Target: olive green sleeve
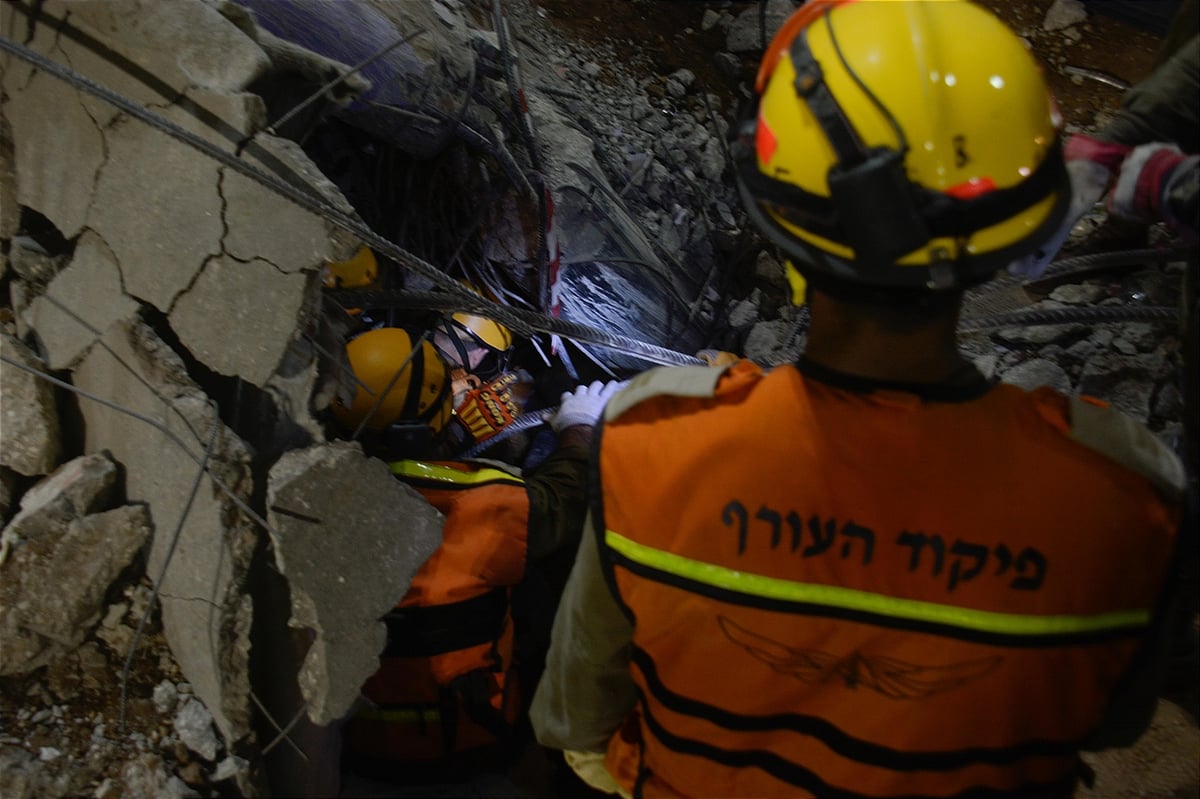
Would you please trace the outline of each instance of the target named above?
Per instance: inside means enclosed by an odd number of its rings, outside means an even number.
[[[587,497],[587,477],[589,449],[581,445],[564,445],[557,448],[540,464],[525,475],[525,483],[530,502],[528,537],[528,557],[532,562],[563,549],[574,550],[578,545],[586,511]]]
[[[636,702],[636,690],[630,675],[629,660],[633,628],[614,598],[605,579],[600,561],[598,540],[589,514],[581,544],[554,622],[546,667],[533,699],[530,716],[537,740],[545,747],[598,752],[605,750],[609,740]]]
[[[1116,116],[1097,133],[1103,140],[1131,146],[1153,142],[1173,142],[1186,153],[1195,153],[1200,147],[1200,116],[1195,98],[1200,91],[1200,35],[1193,35],[1148,77],[1127,91]]]

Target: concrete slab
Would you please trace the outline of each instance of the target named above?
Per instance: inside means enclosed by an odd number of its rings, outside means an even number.
[[[308,628],[317,633],[299,672],[300,689],[308,703],[307,714],[315,724],[326,724],[345,716],[359,695],[362,683],[378,668],[378,657],[386,643],[386,631],[379,619],[404,596],[415,573],[441,543],[442,515],[414,490],[395,479],[384,462],[364,455],[358,444],[335,442],[285,453],[271,470],[268,488],[268,503],[276,563],[291,587],[292,626]]]
[[[104,160],[104,141],[98,126],[81,101],[79,92],[53,76],[38,72],[24,82],[4,78],[3,89],[9,100],[0,107],[11,128],[14,142],[15,170],[17,181],[16,199],[19,204],[38,209],[68,238],[78,235],[86,221],[87,213],[92,198],[88,190]]]
[[[103,41],[105,48],[99,53],[111,66],[141,80],[143,75],[153,76],[158,82],[179,88],[197,86],[218,91],[240,91],[270,65],[266,54],[212,4],[198,0],[106,0],[100,2],[68,3],[70,23]],[[114,80],[113,88],[121,91],[126,80]],[[105,73],[88,73],[99,81]],[[154,82],[146,81],[147,88],[154,90]]]
[[[87,222],[106,242],[120,265],[126,292],[167,312],[178,295],[191,284],[208,258],[219,254],[223,228],[216,162],[170,136],[136,120],[121,120],[106,131],[108,157],[99,173]]]
[[[36,298],[22,315],[25,323],[35,331],[50,368],[56,370],[70,367],[89,346],[116,322],[133,319],[139,304],[122,292],[120,271],[113,254],[99,237],[91,231],[84,231],[80,237],[71,261],[49,284],[44,295]]]
[[[104,347],[94,347],[74,371],[74,384],[127,410],[156,421],[162,429],[103,404],[81,398],[86,452],[107,450],[125,467],[127,500],[148,503],[155,530],[146,568],[152,579],[160,580],[164,634],[186,678],[211,712],[227,743],[239,740],[250,731],[248,658],[251,599],[242,590],[257,538],[256,529],[213,478],[214,474],[245,503],[252,493],[249,454],[244,444],[215,418],[205,395],[189,378],[180,359],[146,325],[122,323],[114,326],[104,338]],[[215,422],[219,428],[208,466],[210,476],[200,478],[199,491],[193,491],[200,468],[197,462],[207,447]]]
[[[197,359],[221,374],[239,377],[257,386],[262,386],[276,370],[290,342],[295,336],[309,286],[320,279],[317,272],[286,274],[264,260],[256,258],[244,263],[222,255],[209,261],[194,281],[179,298],[168,319],[182,342]]]
[[[263,258],[282,272],[292,273],[304,270],[318,271],[332,255],[330,251],[330,224],[272,190],[232,169],[225,168],[220,190],[225,202],[224,217],[227,231],[222,243],[228,255],[240,259]],[[302,181],[313,192],[344,213],[356,215],[337,188],[315,168],[306,154],[293,142],[264,134],[255,138],[255,147],[247,153],[247,160],[264,171],[294,182]]]

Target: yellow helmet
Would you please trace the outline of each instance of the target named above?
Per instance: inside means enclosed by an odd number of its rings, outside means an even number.
[[[343,261],[327,263],[322,271],[323,285],[329,289],[364,288],[374,283],[378,274],[378,265],[372,250],[363,244],[352,257]]]
[[[495,321],[485,317],[456,311],[451,317],[454,323],[482,345],[498,352],[504,352],[511,348],[513,341],[513,335],[511,330]]]
[[[507,369],[508,358],[514,339],[510,329],[487,317],[461,312],[457,312],[442,318],[441,324],[434,334],[434,344],[450,365],[455,365],[470,373],[489,379],[493,378]]]
[[[966,0],[809,0],[784,23],[763,58],[758,77],[759,100],[752,154],[739,163],[738,188],[752,221],[815,284],[832,281],[880,289],[928,291],[959,288],[985,280],[1001,267],[1038,247],[1059,225],[1071,195],[1062,160],[1058,115],[1039,67],[1021,40],[990,12]]]
[[[452,402],[448,369],[431,343],[424,339],[414,355],[412,337],[404,329],[385,327],[365,332],[351,340],[346,347],[347,359],[359,384],[352,402],[348,405],[336,397],[331,407],[335,417],[348,428],[356,429],[366,420],[366,428],[379,431],[398,423],[426,424],[436,433],[443,429],[452,416]]]

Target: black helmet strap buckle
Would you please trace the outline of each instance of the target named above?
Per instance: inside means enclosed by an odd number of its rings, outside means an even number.
[[[839,158],[827,174],[831,201],[845,242],[854,250],[858,263],[869,268],[871,264],[890,265],[898,258],[926,244],[932,236],[917,206],[916,196],[904,169],[904,148],[865,147],[829,89],[819,65],[808,46],[806,33],[793,38],[789,54],[797,74],[793,85],[798,96],[807,104]]]

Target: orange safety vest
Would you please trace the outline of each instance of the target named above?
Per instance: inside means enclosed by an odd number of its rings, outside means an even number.
[[[509,590],[525,576],[529,499],[522,479],[501,469],[466,463],[401,461],[390,464],[394,474],[419,491],[445,517],[442,544],[418,571],[401,603],[383,619],[388,626],[388,641],[379,669],[365,684],[361,693],[372,705],[356,714],[344,729],[344,749],[350,757],[389,761],[429,761],[495,743],[504,737],[515,722],[520,705],[513,667],[513,625],[509,607]]]
[[[602,505],[593,509],[610,584],[634,624],[630,670],[640,701],[609,745],[605,766],[624,789],[645,797],[948,796],[975,789],[982,795],[1070,795],[1076,780],[1079,744],[1097,727],[1117,683],[1127,671],[1160,600],[1178,526],[1182,467],[1152,435],[1119,414],[1045,390],[984,385],[960,401],[929,401],[900,390],[851,391],[788,366],[767,373],[745,361],[726,371],[702,368],[645,374],[608,406],[598,458]],[[1136,469],[1109,457],[1126,446],[1135,453]],[[1106,442],[1084,443],[1095,429]]]

